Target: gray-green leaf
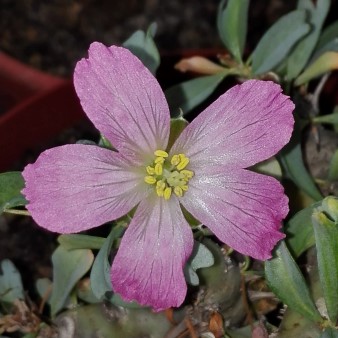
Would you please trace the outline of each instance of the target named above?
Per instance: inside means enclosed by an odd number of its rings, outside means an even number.
[[[314,52],[310,62],[308,63],[311,63],[321,55],[327,51],[338,51],[338,21],[336,21],[333,23],[325,29],[323,31],[319,38]]]
[[[199,242],[195,241],[193,251],[190,257],[185,266],[184,271],[185,277],[188,283],[192,285],[199,285],[199,279],[196,273],[197,268],[198,269],[212,266],[214,263],[214,258],[210,250],[203,244]]]
[[[19,272],[11,261],[5,258],[1,263],[0,268],[0,302],[13,303],[17,299],[24,299],[24,292],[20,273]]]
[[[183,82],[168,89],[165,92],[166,97],[168,102],[172,117],[176,117],[180,115],[182,110],[184,116],[188,113],[199,104],[209,97],[223,79],[228,75],[225,69],[225,72],[214,75],[206,76],[201,77],[184,82]]]
[[[80,234],[63,234],[65,235],[61,235],[58,237],[58,241],[66,250],[81,249],[100,249],[104,243],[105,242],[105,238],[99,237]]]
[[[299,129],[296,124],[295,131],[288,145],[281,150],[279,158],[283,168],[286,172],[286,176],[292,180],[295,184],[312,198],[315,200],[321,200],[322,196],[315,184],[311,176],[308,172],[305,166],[302,158],[302,154],[299,137]]]
[[[288,57],[287,64],[287,77],[289,80],[293,79],[298,76],[306,64],[307,64],[316,45],[321,31],[322,26],[327,15],[330,5],[330,0],[325,0],[317,1],[317,6],[316,8],[311,0],[298,0],[298,9],[306,9],[308,16],[308,21],[311,25],[312,29],[310,33],[302,39],[299,42]]]
[[[338,199],[333,197],[327,197],[322,203],[323,208],[319,208],[313,213],[312,220],[314,230],[317,252],[317,256],[319,275],[327,310],[332,323],[336,323],[338,316],[338,223],[333,221],[332,219],[337,219],[338,215]],[[325,204],[329,208],[324,208]]]
[[[334,125],[338,124],[338,110],[336,110],[330,114],[326,115],[317,116],[313,118],[313,122],[317,123],[330,124]]]
[[[333,155],[331,159],[331,160],[329,168],[328,179],[331,181],[337,181],[338,179],[338,148]]]
[[[265,72],[273,70],[286,56],[294,45],[305,35],[309,32],[310,27],[306,22],[306,12],[303,10],[295,10],[280,18],[263,36],[256,47],[252,55],[252,70],[254,74],[261,74]]]
[[[222,0],[219,5],[217,19],[217,26],[220,37],[222,41],[227,48],[238,62],[242,63],[242,56],[246,40],[247,30],[247,21],[248,12],[249,0]]]
[[[265,275],[268,283],[274,293],[286,304],[291,308],[303,315],[310,320],[320,321],[321,317],[313,301],[303,276],[288,250],[283,240],[275,252],[275,257],[265,263]]]
[[[333,40],[338,38],[338,20],[337,20],[330,25],[324,29],[318,40],[316,48],[316,50],[320,50],[322,48]]]
[[[91,250],[83,249],[67,250],[61,246],[59,246],[52,255],[53,271],[53,287],[50,302],[52,315],[54,315],[63,308],[66,301],[72,290],[76,284],[88,271],[93,263],[94,257]]]
[[[118,306],[128,307],[132,308],[136,308],[140,307],[137,303],[133,302],[127,302],[123,301],[121,297],[117,293],[113,293],[110,275],[110,264],[108,260],[109,255],[113,244],[116,239],[120,237],[124,229],[124,228],[119,226],[115,226],[105,241],[98,254],[95,259],[91,272],[90,277],[91,286],[94,296],[100,300],[107,299],[114,304]]]
[[[114,227],[104,242],[101,248],[96,257],[92,267],[90,276],[91,286],[92,290],[94,294],[98,299],[102,300],[107,292],[112,292],[112,289],[110,275],[110,265],[108,259],[114,240],[122,234],[123,228],[119,227]]]
[[[287,235],[286,239],[288,246],[294,257],[298,258],[301,254],[314,245],[315,245],[315,241],[312,223],[311,217],[314,209],[320,205],[320,202],[317,202],[295,214],[285,225],[285,231]]]
[[[127,48],[142,61],[145,66],[155,75],[157,69],[160,63],[160,57],[159,52],[157,48],[153,39],[155,35],[156,31],[156,25],[154,22],[148,29],[146,33],[140,30],[137,31],[128,38],[122,45]]]

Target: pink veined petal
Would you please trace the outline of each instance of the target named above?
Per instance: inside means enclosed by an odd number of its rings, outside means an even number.
[[[193,244],[192,232],[183,215],[177,199],[172,197],[168,202],[156,196],[152,196],[141,202],[132,220],[123,237],[118,251],[112,265],[111,275],[113,290],[121,295],[126,300],[130,301],[134,300],[143,305],[147,305],[158,311],[171,307],[179,307],[185,299],[187,288],[183,272],[184,264],[192,252]]]
[[[23,192],[29,202],[27,208],[36,222],[43,228],[60,233],[74,233],[98,226],[106,222],[120,217],[128,212],[149,193],[141,173],[136,172],[129,163],[116,152],[94,146],[76,144],[78,145],[67,145],[47,150],[41,154],[34,164],[30,164],[24,169],[23,174],[25,181]]]
[[[90,46],[88,59],[81,59],[76,66],[74,76],[74,84],[84,110],[97,129],[101,131],[111,142],[115,148],[131,156],[152,155],[155,149],[165,149],[168,141],[170,124],[170,112],[164,94],[157,81],[147,68],[143,65],[141,61],[128,50],[124,48],[115,46],[107,47],[101,43],[95,42]]]
[[[249,167],[276,154],[290,139],[294,122],[292,112],[295,106],[289,98],[281,93],[282,90],[280,86],[272,82],[256,80],[250,80],[234,87],[221,96],[188,125],[174,144],[171,153],[183,153],[190,158],[191,165],[197,167],[213,165],[222,165],[240,167]]]
[[[195,217],[204,224],[222,241],[241,253],[261,260],[265,260],[271,257],[271,251],[278,241],[286,236],[278,231],[281,226],[281,222],[288,212],[288,200],[280,183],[275,178],[254,173],[244,169],[222,168],[220,168],[197,172],[189,184],[189,189],[180,200],[183,206]]]

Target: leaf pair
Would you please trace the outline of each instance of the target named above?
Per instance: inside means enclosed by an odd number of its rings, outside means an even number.
[[[301,211],[292,218],[287,224],[286,229],[288,236],[288,244],[295,257],[299,257],[303,252],[313,245],[316,244],[317,260],[320,282],[325,301],[328,316],[334,326],[338,318],[338,205],[338,199],[334,197],[326,197],[322,203],[317,203]],[[275,257],[265,264],[265,271],[268,282],[272,289],[280,299],[293,309],[310,320],[316,322],[322,322],[321,317],[313,301],[303,276],[288,249],[285,242],[281,242],[275,253]]]

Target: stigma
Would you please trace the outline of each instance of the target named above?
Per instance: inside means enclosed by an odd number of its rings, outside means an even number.
[[[190,161],[183,153],[174,155],[169,160],[169,155],[166,151],[160,150],[156,150],[154,153],[155,158],[152,164],[146,167],[146,175],[143,180],[148,184],[153,185],[157,196],[162,197],[168,201],[173,194],[181,198],[188,189],[188,182],[194,175],[193,171],[186,169]]]

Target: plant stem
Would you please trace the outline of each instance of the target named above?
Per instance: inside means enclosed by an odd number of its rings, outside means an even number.
[[[5,209],[4,212],[6,213],[13,214],[17,215],[30,216],[30,214],[27,210],[11,209]]]

